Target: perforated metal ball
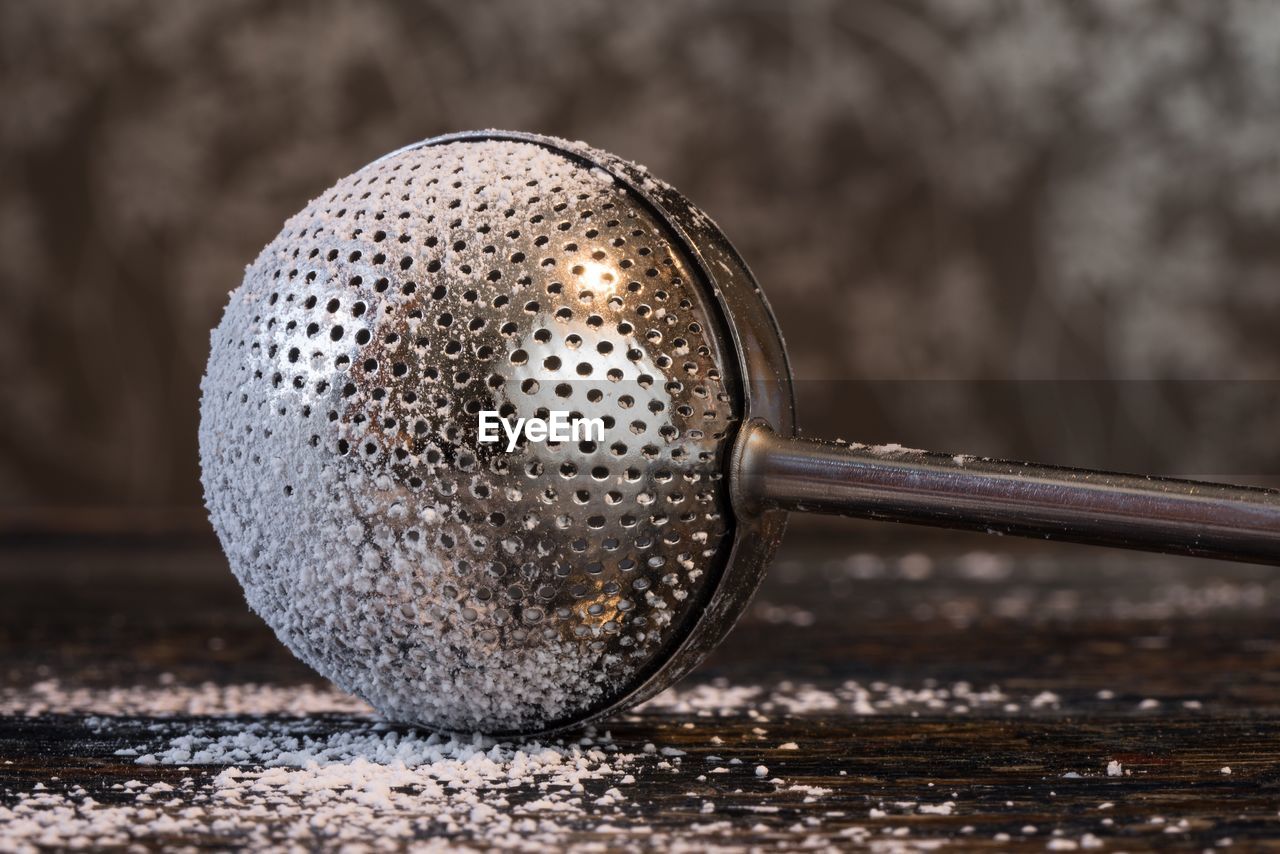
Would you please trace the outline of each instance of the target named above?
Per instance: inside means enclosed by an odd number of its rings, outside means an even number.
[[[711,568],[724,554],[732,523],[723,475],[732,426],[741,417],[726,386],[729,367],[714,303],[681,242],[634,192],[588,160],[533,143],[500,139],[468,139],[424,144],[385,157],[337,183],[290,220],[246,272],[214,334],[202,399],[200,443],[206,499],[214,526],[250,604],[301,659],[390,718],[448,730],[528,733],[574,721],[623,697],[668,656],[680,630],[698,618]],[[554,409],[604,422],[604,441],[479,442],[480,413],[494,410],[506,419],[547,417]]]

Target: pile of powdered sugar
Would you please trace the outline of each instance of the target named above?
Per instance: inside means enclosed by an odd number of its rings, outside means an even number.
[[[272,688],[253,700],[254,688],[243,686],[217,696],[196,688],[208,712],[222,710],[224,717],[168,718],[182,689],[103,691],[96,712],[140,711],[148,695],[160,699],[160,716],[133,722],[117,717],[87,717],[89,731],[129,743],[112,751],[117,760],[138,765],[138,778],[112,786],[109,797],[80,788],[59,789],[56,777],[18,793],[12,806],[0,806],[0,825],[13,849],[127,846],[176,836],[197,845],[252,847],[335,845],[357,850],[412,843],[438,849],[472,845],[520,850],[545,850],[577,845],[597,846],[624,833],[647,840],[662,837],[675,848],[692,844],[654,831],[640,818],[630,796],[639,777],[678,774],[684,753],[650,744],[627,752],[605,732],[570,741],[505,743],[482,738],[449,738],[381,723],[367,713],[334,717],[352,702],[336,692],[310,694],[307,716],[296,716],[298,705],[283,703],[272,718],[241,718],[244,708],[263,709],[284,693]],[[39,690],[42,713],[70,709],[56,704],[62,698],[81,711],[93,710],[92,695],[78,691],[59,697],[56,683],[44,683]],[[703,839],[710,850],[725,824],[707,819],[681,829],[683,840]],[[753,763],[732,765],[744,784],[779,790],[783,781],[758,779]]]
[[[182,777],[147,775],[115,786],[110,801],[81,790],[58,791],[40,784],[20,794],[14,807],[0,807],[0,824],[19,851],[29,847],[127,846],[138,839],[172,835],[207,844],[245,846],[337,844],[366,847],[372,839],[384,843],[431,839],[444,848],[452,840],[521,849],[553,848],[573,832],[590,832],[621,812],[625,799],[618,787],[635,782],[629,772],[641,754],[623,754],[607,739],[555,744],[499,744],[477,738],[459,741],[355,720],[327,733],[302,719],[290,721],[224,722],[197,725],[187,732],[165,730],[157,742],[115,751],[142,766],[179,766]]]

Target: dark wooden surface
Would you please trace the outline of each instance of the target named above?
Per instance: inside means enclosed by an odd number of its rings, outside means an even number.
[[[858,553],[854,536],[791,539],[747,618],[681,690],[758,685],[759,695],[706,716],[665,707],[642,710],[609,725],[620,749],[641,752],[645,743],[676,747],[688,754],[672,773],[642,776],[626,793],[628,826],[653,828],[665,846],[695,825],[721,822],[695,839],[725,847],[854,846],[858,839],[898,848],[1021,849],[1080,846],[1116,850],[1280,847],[1280,580],[1271,569],[1084,549],[1043,551],[1015,543],[1005,557],[969,552],[1008,544],[975,537],[936,541],[916,553],[896,544]],[[46,679],[70,687],[264,683],[287,687],[318,683],[246,609],[218,551],[205,541],[44,539],[11,541],[0,550],[0,665],[10,706]],[[88,714],[0,716],[0,802],[9,807],[38,784],[61,791],[79,786],[108,803],[115,784],[217,774],[218,767],[139,766],[113,754],[153,723],[144,712],[89,724]],[[588,809],[565,842],[608,847],[653,847],[643,835],[601,835]],[[187,842],[213,848],[243,844],[212,826],[193,838],[175,839],[139,830],[137,843],[155,847]],[[704,774],[709,754],[738,756],[744,770],[716,777]],[[833,708],[789,711],[806,691],[836,698]],[[355,725],[331,714],[309,723],[320,733]],[[1002,699],[968,702],[954,695],[994,688]],[[923,813],[918,805],[953,801],[952,814]],[[875,714],[859,714],[852,696],[862,689]],[[831,789],[808,803],[793,785]],[[449,842],[484,847],[484,835],[460,834]],[[0,851],[18,846],[0,826]],[[749,772],[757,763],[769,766],[768,780]],[[1113,760],[1129,773],[1108,777]],[[180,716],[166,725],[202,723]],[[841,835],[855,825],[869,835]]]

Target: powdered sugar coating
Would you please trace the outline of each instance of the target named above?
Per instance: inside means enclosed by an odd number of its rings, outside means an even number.
[[[200,440],[206,498],[213,522],[249,603],[300,658],[392,719],[457,731],[531,731],[574,720],[623,696],[696,616],[729,529],[721,472],[732,411],[712,309],[687,257],[656,220],[607,175],[535,144],[494,140],[445,143],[396,152],[343,180],[290,220],[247,272],[216,331],[203,391]],[[525,418],[554,408],[605,419],[606,442],[522,444],[511,453],[477,441],[477,413],[486,408]]]

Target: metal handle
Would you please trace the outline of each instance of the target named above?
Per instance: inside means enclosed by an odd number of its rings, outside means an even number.
[[[731,484],[735,509],[748,513],[770,508],[815,512],[1040,538],[1280,565],[1280,491],[1222,484],[1104,472],[903,449],[896,446],[868,446],[779,436],[762,422],[744,425],[734,449]]]

